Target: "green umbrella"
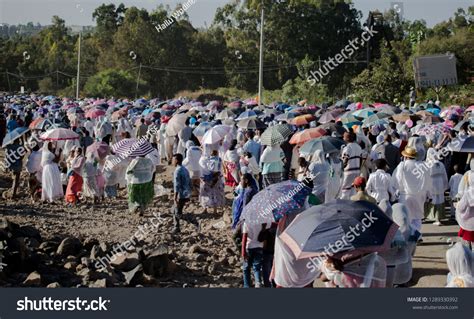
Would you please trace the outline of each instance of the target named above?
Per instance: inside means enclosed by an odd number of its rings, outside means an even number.
[[[272,146],[273,145],[277,145],[285,141],[292,133],[292,131],[289,125],[285,124],[281,124],[273,126],[272,126],[265,130],[261,137],[261,144],[264,145]]]

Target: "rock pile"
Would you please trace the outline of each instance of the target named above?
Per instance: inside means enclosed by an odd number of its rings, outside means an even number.
[[[148,251],[142,248],[117,255],[110,259],[110,263],[103,265],[99,260],[111,252],[112,245],[91,239],[82,240],[72,237],[43,239],[38,230],[30,226],[23,226],[9,221],[5,218],[0,218],[0,256],[3,267],[0,273],[0,286],[51,287],[96,287],[145,286],[159,286],[163,278],[167,278],[178,271],[184,271],[183,266],[179,266],[173,261],[174,257],[167,245],[160,243],[156,249]]]

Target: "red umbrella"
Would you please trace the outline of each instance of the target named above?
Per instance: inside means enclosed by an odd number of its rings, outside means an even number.
[[[318,127],[319,128],[315,128],[307,129],[301,132],[299,132],[293,135],[293,136],[290,140],[290,144],[303,144],[308,141],[313,139],[316,138],[326,135],[326,130],[323,129]]]

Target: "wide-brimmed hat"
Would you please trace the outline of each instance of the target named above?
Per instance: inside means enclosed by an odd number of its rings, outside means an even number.
[[[406,146],[403,152],[402,150],[402,155],[405,157],[411,158],[415,158],[417,157],[417,153],[416,149],[415,149],[411,147],[407,146],[407,148]]]

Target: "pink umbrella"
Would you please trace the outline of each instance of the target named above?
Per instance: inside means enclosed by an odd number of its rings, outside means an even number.
[[[102,116],[103,116],[107,113],[103,110],[97,109],[90,109],[85,115],[86,118],[90,118],[94,119],[99,117]]]
[[[466,112],[474,111],[474,105],[472,105],[470,106],[466,109]]]
[[[47,131],[40,136],[42,140],[54,141],[65,140],[70,140],[79,139],[79,135],[73,131],[69,129],[61,128],[56,128]]]
[[[109,151],[109,145],[104,142],[96,142],[87,147],[86,152],[87,153],[92,153],[97,157],[101,159],[103,159],[108,155]]]

